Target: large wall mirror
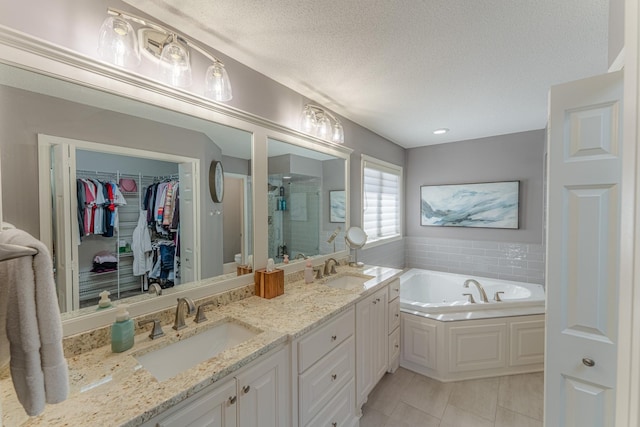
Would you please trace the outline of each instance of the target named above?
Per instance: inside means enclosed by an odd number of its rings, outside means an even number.
[[[61,311],[70,315],[96,310],[100,291],[109,290],[112,299],[147,299],[149,285],[155,283],[168,290],[204,279],[234,277],[237,273],[236,266],[244,263],[253,252],[252,231],[252,133],[206,120],[13,67],[0,64],[1,142],[3,160],[3,200],[4,218],[49,244],[53,256]],[[209,166],[214,161],[222,163],[224,173],[224,198],[221,203],[215,203],[210,195]],[[139,224],[148,234],[152,249],[150,261],[134,257],[133,249]],[[151,270],[140,272],[140,262],[151,262]]]
[[[347,156],[343,153],[312,149],[291,143],[269,138],[268,143],[268,182],[267,186],[268,208],[268,256],[278,263],[291,262],[306,258],[338,252],[345,250],[344,232],[348,224],[347,202],[346,198]]]

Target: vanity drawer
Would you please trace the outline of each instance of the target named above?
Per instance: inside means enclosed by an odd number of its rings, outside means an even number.
[[[304,373],[299,376],[300,425],[305,425],[310,420],[335,396],[338,391],[354,378],[355,372],[355,346],[353,337],[350,337]]]
[[[354,425],[355,415],[355,382],[352,380],[341,390],[334,397],[318,414],[315,418],[310,421],[305,427],[342,427]]]
[[[323,356],[331,351],[346,339],[354,334],[355,324],[355,318],[354,309],[352,308],[346,312],[315,331],[307,335],[298,342],[298,372],[301,373],[310,367]]]
[[[400,326],[400,302],[397,298],[393,301],[389,302],[388,306],[389,310],[388,311],[389,315],[388,320],[388,333],[390,333]]]
[[[400,293],[400,281],[399,279],[395,279],[389,283],[388,288],[388,301],[390,302],[399,297]]]

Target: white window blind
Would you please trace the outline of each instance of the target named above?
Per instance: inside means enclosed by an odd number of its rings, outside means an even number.
[[[363,194],[362,199],[363,213],[362,222],[364,230],[368,237],[368,242],[400,236],[401,232],[401,205],[402,167],[385,162],[363,155],[362,160],[362,170]]]

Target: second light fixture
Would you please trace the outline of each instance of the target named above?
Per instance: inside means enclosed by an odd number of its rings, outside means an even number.
[[[318,106],[313,104],[306,104],[303,111],[301,119],[301,131],[314,135],[321,139],[340,144],[344,144],[344,130],[342,125],[338,119],[329,112]]]

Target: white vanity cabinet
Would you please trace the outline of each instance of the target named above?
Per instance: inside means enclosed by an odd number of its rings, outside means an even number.
[[[388,306],[388,286],[385,286],[356,304],[356,364],[357,368],[356,381],[356,397],[357,407],[360,408],[367,400],[368,395],[387,370],[388,362],[388,322],[387,318]]]
[[[283,349],[236,375],[238,390],[238,427],[278,427],[290,425],[289,362],[288,350]]]
[[[293,345],[294,353],[297,353],[297,385],[298,406],[297,417],[299,427],[314,426],[345,427],[358,425],[355,413],[355,310],[351,308],[331,321],[296,340]]]
[[[215,426],[230,427],[237,427],[237,388],[235,379],[231,379],[213,390],[199,393],[194,397],[180,404],[176,407],[171,409],[169,415],[160,416],[162,419],[158,421],[153,420],[145,425],[149,426],[166,427],[211,427]]]
[[[283,348],[259,358],[248,367],[242,369],[230,379],[218,384],[214,384],[143,425],[147,427],[255,427],[290,427],[289,348]]]

